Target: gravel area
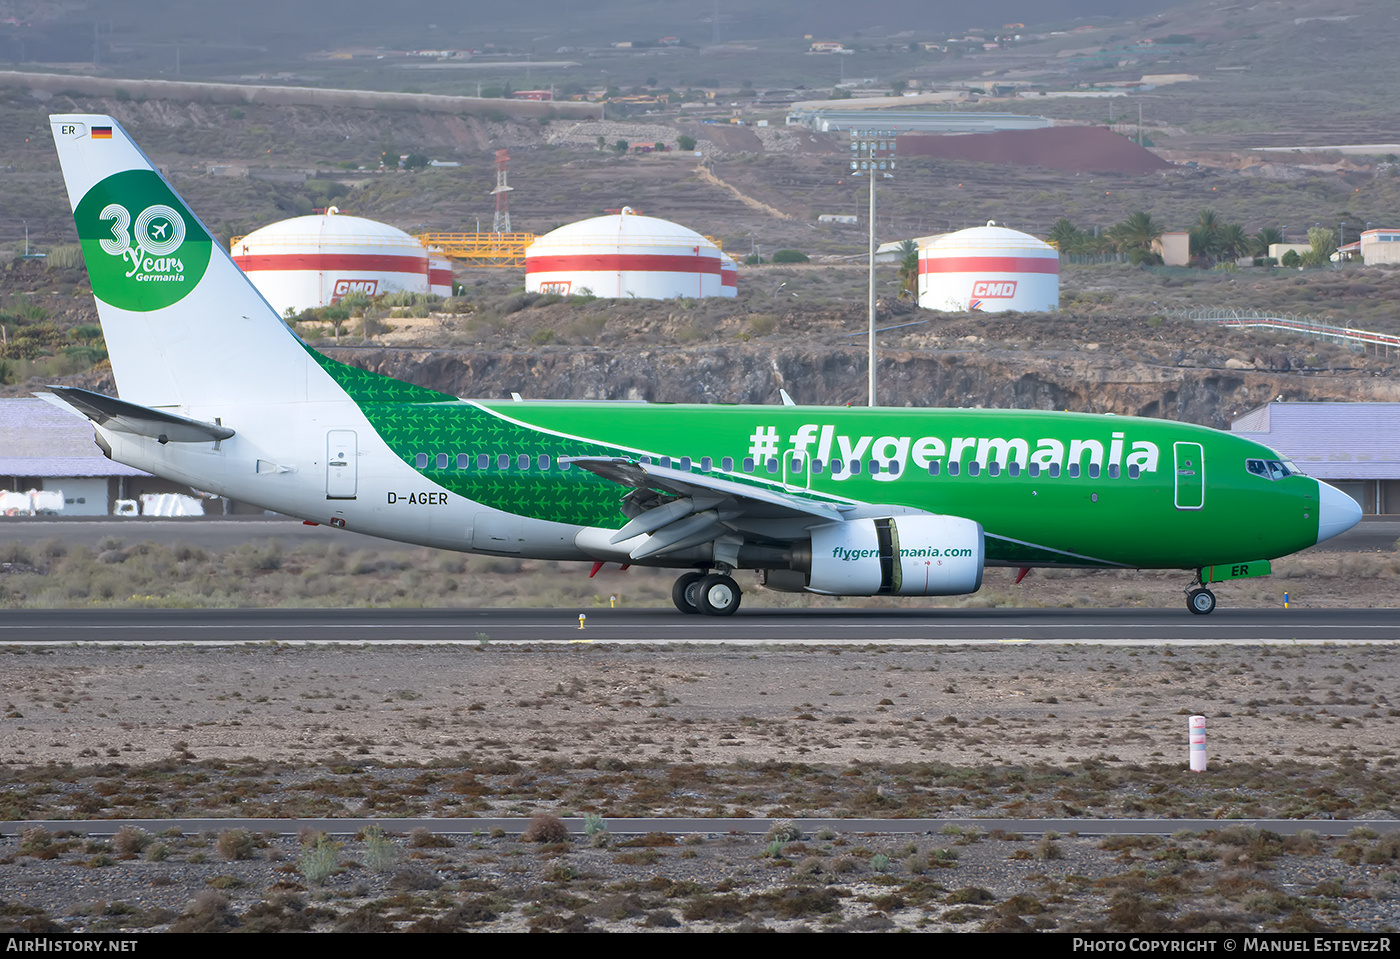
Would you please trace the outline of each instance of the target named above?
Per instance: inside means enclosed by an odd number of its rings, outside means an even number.
[[[381,818],[389,836],[324,839],[229,834],[82,836],[42,830],[0,840],[0,927],[75,929],[753,929],[1394,929],[1400,916],[1400,835],[1386,832],[1394,810],[1398,652],[1386,647],[1197,648],[999,647],[795,650],[499,647],[461,648],[208,648],[6,651],[0,773],[5,820],[253,816]],[[1018,836],[994,828],[915,835],[625,836],[607,833],[607,819],[645,815],[796,817],[1198,817],[1220,819],[1220,829],[1162,837]],[[532,815],[599,816],[595,834],[530,843],[515,835],[393,836],[396,819]],[[1247,824],[1259,817],[1357,820],[1349,838],[1277,837]],[[1211,771],[1184,772],[1186,715],[1209,716]]]

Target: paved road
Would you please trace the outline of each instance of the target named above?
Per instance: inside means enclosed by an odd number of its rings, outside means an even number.
[[[555,642],[821,644],[897,643],[901,644],[1042,642],[1057,643],[1213,643],[1400,642],[1400,616],[1395,609],[1328,610],[1302,609],[1221,609],[1206,617],[1191,616],[1185,609],[887,610],[742,610],[731,618],[684,616],[670,609],[457,609],[0,610],[0,644],[73,643],[144,644],[210,642],[420,643]],[[579,612],[586,614],[586,629],[579,630]]]
[[[0,518],[0,545],[9,542],[33,543],[55,537],[71,543],[95,545],[107,537],[117,537],[127,544],[149,541],[164,545],[183,542],[208,548],[226,548],[246,542],[262,542],[271,536],[290,548],[304,542],[335,540],[352,548],[393,548],[393,543],[363,534],[321,526],[309,526],[286,518],[84,519],[22,518]],[[1400,519],[1373,519],[1364,521],[1350,531],[1312,549],[1319,552],[1394,551],[1400,535]]]

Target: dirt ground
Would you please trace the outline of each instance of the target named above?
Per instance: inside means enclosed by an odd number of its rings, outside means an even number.
[[[348,816],[380,819],[386,832],[336,837],[259,835],[234,828],[199,834],[131,829],[105,839],[34,827],[0,839],[0,927],[13,931],[447,930],[728,930],[1380,931],[1400,924],[1400,839],[1393,790],[1400,653],[1389,647],[1122,648],[1018,645],[934,649],[526,648],[484,644],[462,648],[218,648],[5,650],[6,687],[0,747],[5,819]],[[895,835],[775,827],[768,835],[612,835],[607,821],[636,816],[987,818],[984,828]],[[995,822],[1010,817],[1218,818],[1219,828],[1162,836],[1022,835]],[[595,816],[589,835],[397,834],[400,818],[544,815]],[[1246,822],[1261,817],[1358,820],[1345,838],[1281,837]],[[1187,718],[1208,716],[1210,771],[1187,773]]]
[[[1054,764],[1090,759],[1127,764],[1184,761],[1188,714],[1211,716],[1212,751],[1220,763],[1283,757],[1329,762],[1352,754],[1376,763],[1400,755],[1390,694],[1400,686],[1400,653],[1388,647],[1131,649],[1052,645],[906,649],[628,649],[588,644],[537,649],[482,644],[470,647],[344,649],[269,647],[142,649],[59,648],[44,652],[8,651],[0,751],[9,770],[49,763],[154,762],[170,758],[318,763],[341,753],[387,763],[428,763],[463,751],[477,757],[619,758],[713,764],[739,762]]]

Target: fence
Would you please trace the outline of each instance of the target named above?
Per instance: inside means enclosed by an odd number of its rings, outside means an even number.
[[[1362,350],[1374,347],[1377,353],[1389,356],[1392,348],[1400,352],[1400,335],[1360,330],[1351,327],[1325,323],[1313,318],[1291,315],[1272,315],[1231,308],[1194,308],[1162,311],[1169,317],[1242,328],[1277,329],[1342,343],[1353,347],[1359,345]]]

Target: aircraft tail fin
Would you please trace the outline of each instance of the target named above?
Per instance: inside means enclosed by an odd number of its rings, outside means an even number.
[[[238,268],[220,242],[192,212],[150,160],[112,117],[97,115],[57,115],[49,118],[118,389],[123,400],[148,407],[203,406],[243,401],[284,402],[324,398],[321,394],[335,389],[297,337]]]

